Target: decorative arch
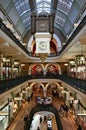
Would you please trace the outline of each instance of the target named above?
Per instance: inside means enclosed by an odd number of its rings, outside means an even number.
[[[59,89],[60,85],[60,84],[56,82],[55,84],[56,84]]]
[[[36,82],[34,82],[30,84],[30,87],[33,88],[33,86],[39,84]]]
[[[44,64],[32,64],[29,66],[29,69],[28,72],[29,72],[28,74],[31,75],[31,74],[34,75],[34,74],[37,74],[33,72],[33,74],[32,73],[31,71],[32,71],[32,69],[33,69],[33,71],[36,71],[35,69],[36,69],[36,67],[39,67],[40,66],[42,70],[42,72],[44,73],[45,70],[47,70],[48,66],[53,66],[55,69],[58,69],[58,73],[61,74],[61,67],[57,63],[54,63],[54,64],[53,63],[49,63],[45,65]],[[33,68],[34,67],[34,68]]]
[[[56,88],[60,87],[59,83],[55,82],[51,82],[53,83],[47,83],[46,86],[47,89],[49,85],[54,84],[58,87]]]
[[[38,69],[42,69],[42,73],[44,69],[44,65],[42,64],[31,64],[29,67],[29,74],[30,76],[32,74],[32,75],[36,74],[35,71],[38,71],[36,70],[38,66],[39,67],[41,67]],[[32,73],[32,69],[33,69],[33,74]]]
[[[30,88],[33,88],[34,84],[35,85],[39,86],[39,82],[34,82],[30,84]],[[43,89],[45,87],[43,83],[40,83],[40,87],[41,85]]]
[[[51,66],[50,71],[53,71],[53,69],[59,69],[58,70],[59,75],[60,73],[61,75],[61,67],[56,63],[52,64],[54,63],[48,63],[50,64],[46,64],[45,68],[47,72],[47,68]],[[57,70],[54,70],[56,71],[57,71]]]

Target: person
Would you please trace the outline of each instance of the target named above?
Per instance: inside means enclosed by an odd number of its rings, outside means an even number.
[[[82,128],[80,124],[79,123],[77,130],[82,130]]]
[[[38,130],[40,130],[39,126],[37,129]]]
[[[65,117],[66,116],[68,116],[68,110],[69,110],[67,105],[64,103],[63,108]]]
[[[25,123],[28,119],[28,115],[27,114],[24,118]]]
[[[46,121],[46,116],[44,116],[44,121]]]
[[[63,104],[61,104],[59,111],[60,112],[60,116],[64,117],[63,116]]]
[[[24,118],[24,130],[25,128],[28,120],[28,116],[27,114]]]
[[[42,121],[42,117],[40,115],[40,124]]]
[[[59,111],[60,112],[62,112],[63,108],[63,104],[61,104]]]
[[[70,110],[74,109],[73,108],[73,103],[70,103]]]

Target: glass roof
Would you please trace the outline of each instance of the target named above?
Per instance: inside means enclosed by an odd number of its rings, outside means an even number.
[[[68,15],[72,6],[73,0],[58,0],[56,11],[53,13],[57,14],[55,16],[55,22],[54,24],[58,29],[58,25],[60,30],[65,24],[67,19],[67,17]],[[20,15],[22,21],[26,29],[27,27],[29,28],[31,24],[31,19],[30,17],[32,12],[30,2],[29,4],[28,0],[13,0],[14,3],[19,15]],[[34,9],[32,10],[35,10],[38,15],[41,14],[47,14],[45,13],[50,14],[52,12],[53,12],[54,9],[52,7],[52,0],[35,0],[36,3],[35,3],[31,1],[34,6],[33,5]]]
[[[29,20],[30,22],[31,20],[30,19],[31,13],[30,4],[29,6],[28,0],[13,0],[14,3],[18,12],[18,13],[20,16],[25,27],[28,27],[30,24]]]
[[[44,0],[36,0],[36,8],[38,15],[40,13],[44,13],[45,12],[50,13],[51,1],[52,0],[46,0],[48,1]]]
[[[47,15],[51,13],[53,13],[55,14],[54,27],[58,29],[66,37],[71,33],[74,27],[74,23],[76,23],[78,18],[78,21],[82,15],[83,12],[86,4],[86,0],[12,0],[8,1],[8,3],[4,2],[7,0],[1,0],[2,7],[4,4],[4,8],[8,14],[10,18],[20,33],[21,35],[26,33],[31,27],[31,15],[32,13],[36,13],[38,15]],[[20,32],[23,31],[22,33]]]
[[[69,12],[71,8],[73,1],[74,0],[58,0],[57,11],[59,10],[60,11],[66,15],[68,15]]]
[[[57,13],[56,11],[55,22],[56,23],[60,25],[60,26],[64,26],[64,24],[66,20],[66,16],[62,13],[58,11]]]
[[[55,20],[55,24],[59,24],[60,26],[64,26],[66,20],[72,5],[73,1],[74,0],[58,0],[57,8],[56,13]]]

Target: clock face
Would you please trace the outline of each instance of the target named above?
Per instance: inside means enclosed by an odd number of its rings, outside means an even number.
[[[41,41],[39,44],[39,48],[42,50],[46,50],[46,42],[45,41]]]

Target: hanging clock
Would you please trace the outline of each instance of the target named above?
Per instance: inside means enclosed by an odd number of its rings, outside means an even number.
[[[43,51],[46,50],[46,46],[47,48],[46,43],[45,41],[41,41],[40,43],[39,41],[39,49]]]

